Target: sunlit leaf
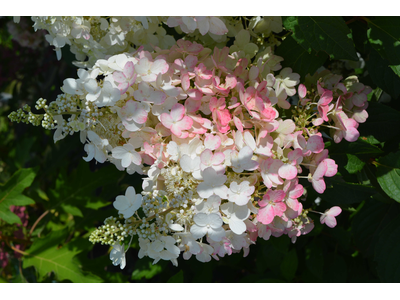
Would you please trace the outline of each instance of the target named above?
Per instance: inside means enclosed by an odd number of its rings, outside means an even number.
[[[293,32],[293,37],[304,49],[310,53],[312,49],[317,52],[322,51],[326,52],[333,59],[345,59],[358,61],[359,59],[355,50],[353,41],[348,36],[350,32],[342,17],[328,16],[319,17],[315,16],[302,16],[298,17],[287,17],[282,20],[285,27]]]
[[[400,152],[395,153],[391,153],[388,155],[381,158],[378,162],[378,166],[376,172],[378,181],[381,187],[386,193],[388,195],[392,198],[398,202],[400,202]]]
[[[0,218],[6,222],[11,224],[16,223],[21,224],[21,221],[19,217],[10,211],[10,205],[23,206],[35,203],[32,199],[22,194],[25,188],[29,187],[32,183],[36,175],[34,169],[20,169],[11,177],[5,185],[0,185]]]
[[[42,279],[47,274],[51,272],[55,273],[59,281],[67,279],[76,283],[101,282],[102,280],[98,277],[90,273],[84,272],[82,271],[77,263],[73,258],[77,254],[82,250],[75,249],[71,250],[65,245],[60,246],[58,245],[64,243],[66,230],[59,231],[54,231],[44,238],[36,239],[30,248],[25,251],[29,254],[23,261],[23,267],[26,268],[30,266],[34,266]]]

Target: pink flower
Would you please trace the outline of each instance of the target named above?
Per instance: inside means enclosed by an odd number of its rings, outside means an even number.
[[[140,82],[138,86],[138,90],[134,91],[133,95],[136,100],[145,102],[150,103],[154,103],[154,105],[161,105],[165,102],[166,98],[166,94],[161,91],[157,90],[156,90],[150,85],[143,81],[141,82]]]
[[[301,149],[296,149],[290,152],[289,151],[288,158],[289,162],[284,164],[279,168],[278,173],[280,177],[286,179],[290,180],[296,177],[298,172],[298,165],[302,162],[303,158]]]
[[[140,127],[140,125],[145,123],[147,119],[147,113],[138,102],[132,100],[128,100],[125,105],[120,109],[119,114],[123,124],[127,130],[132,131],[138,131]]]
[[[138,74],[134,74],[134,65],[132,61],[128,61],[125,65],[123,71],[124,72],[120,72],[116,71],[113,73],[114,82],[115,81],[119,83],[118,88],[120,91],[122,96],[128,89],[129,87],[133,85],[136,79],[137,75]]]
[[[328,90],[325,90],[322,95],[318,102],[317,107],[318,107],[318,111],[323,120],[327,122],[329,121],[327,114],[329,111],[329,110],[333,108],[333,104],[332,106],[329,106],[330,103],[333,99],[333,95],[332,91]]]
[[[267,193],[264,195],[263,200],[259,202],[260,208],[257,215],[257,220],[263,224],[267,225],[272,222],[275,216],[282,216],[284,211],[286,210],[286,205],[282,201],[285,197],[285,192],[281,190],[273,190],[269,189]]]
[[[166,113],[162,113],[160,116],[160,121],[166,128],[170,129],[172,133],[176,136],[180,138],[186,138],[189,134],[184,130],[189,130],[193,124],[193,120],[189,117],[185,115],[185,109],[183,105],[177,102],[172,108],[170,114]]]
[[[163,59],[157,59],[156,61],[152,62],[146,57],[142,57],[135,66],[135,71],[140,75],[142,80],[147,82],[151,82],[156,81],[158,73],[159,74],[164,74],[168,71],[169,67],[168,63]]]
[[[230,129],[229,122],[230,122],[232,118],[228,110],[228,109],[225,108],[226,106],[225,98],[221,98],[217,99],[216,97],[211,97],[209,106],[212,113],[212,115],[213,119],[217,126],[219,132],[224,133],[225,133]]]
[[[323,176],[330,177],[334,176],[337,172],[337,167],[338,167],[332,159],[326,158],[321,161],[313,174],[309,173],[309,179],[308,179],[312,184],[315,190],[316,191],[321,194],[325,191],[326,187],[326,185],[324,181]]]
[[[326,224],[328,227],[333,228],[337,225],[337,222],[335,218],[337,216],[342,212],[341,208],[337,206],[335,206],[325,211],[320,218],[321,225],[322,224]]]
[[[283,163],[280,159],[266,158],[268,159],[262,161],[260,164],[261,175],[263,179],[264,184],[269,188],[274,187],[278,185],[283,184],[283,180],[281,178],[278,173],[278,171],[283,164]]]
[[[221,152],[215,152],[214,155],[210,149],[206,149],[201,153],[200,157],[201,161],[200,168],[203,172],[206,168],[211,167],[217,171],[218,173],[222,173],[223,174],[225,170],[225,166],[223,164],[225,159],[225,155]]]

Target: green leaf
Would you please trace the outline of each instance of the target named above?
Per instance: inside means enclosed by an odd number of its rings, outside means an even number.
[[[339,205],[349,205],[354,203],[358,203],[369,198],[377,192],[374,187],[353,183],[339,181],[335,179],[328,179],[327,177],[326,181],[331,184],[325,191],[321,196],[322,199],[327,201],[332,204]]]
[[[400,262],[399,258],[400,248],[400,224],[397,219],[393,219],[391,223],[387,225],[385,229],[381,231],[379,239],[375,247],[375,260],[377,263],[377,268],[378,274],[381,280],[386,283],[396,283],[400,281]]]
[[[366,163],[361,160],[355,155],[351,154],[346,154],[348,159],[348,163],[347,164],[344,168],[351,174],[358,173],[356,172],[360,172],[365,164]]]
[[[371,144],[364,140],[359,138],[359,139],[353,142],[342,141],[342,142],[338,144],[334,143],[329,146],[329,155],[345,155],[349,154],[354,155],[362,159],[366,159],[383,154],[384,152],[376,146]]]
[[[152,262],[147,258],[143,258],[136,262],[134,270],[132,274],[132,280],[140,280],[144,278],[149,279],[153,278],[156,275],[162,272],[162,268],[160,264],[161,263],[156,264],[152,264]]]
[[[298,265],[298,260],[297,255],[295,249],[292,249],[285,255],[283,259],[280,267],[281,273],[286,280],[290,281],[294,278]]]
[[[399,206],[397,203],[387,204],[380,202],[371,200],[367,201],[363,207],[355,216],[352,223],[352,232],[357,249],[360,250],[364,257],[373,257],[375,247],[383,231],[393,219],[399,219]]]
[[[79,217],[83,217],[83,212],[81,211],[85,208],[96,209],[96,210],[109,204],[108,199],[97,197],[96,190],[109,188],[114,191],[114,196],[118,195],[116,194],[119,190],[117,181],[121,175],[120,172],[116,171],[114,166],[106,166],[94,172],[91,171],[88,163],[82,161],[77,168],[68,175],[62,171],[59,175],[56,181],[56,185],[54,189],[50,189],[49,193],[52,199],[57,200],[51,202],[49,209],[60,208],[66,212]]]
[[[314,50],[309,53],[303,48],[294,40],[292,36],[290,36],[285,39],[277,49],[275,54],[281,56],[285,58],[283,62],[281,63],[283,67],[290,67],[293,71],[297,73],[303,78],[308,74],[313,75],[319,67],[321,67],[328,58],[327,54],[321,51],[317,53]]]
[[[184,281],[184,279],[183,270],[180,270],[180,271],[171,277],[167,282],[168,283],[183,283]]]
[[[400,65],[390,65],[389,67],[391,68],[396,75],[400,77]]]
[[[80,282],[84,283],[101,282],[102,279],[90,273],[83,272],[73,257],[81,251],[77,249],[69,249],[65,244],[60,248],[57,246],[65,240],[67,231],[63,230],[51,232],[49,235],[41,239],[36,239],[30,248],[25,251],[29,254],[23,261],[23,268],[26,268],[30,266],[34,266],[42,279],[45,275],[53,271],[59,281],[68,280],[76,283]]]
[[[400,151],[396,153],[390,153],[390,154],[379,159],[378,162],[379,163],[376,172],[378,181],[381,187],[385,192],[389,196],[398,202],[400,202]]]
[[[400,64],[400,17],[381,16],[372,19],[368,19],[368,24],[370,28],[367,33],[370,44],[374,47],[375,50],[379,52],[380,56],[386,60],[392,65],[396,65]]]
[[[369,58],[366,62],[367,69],[370,77],[375,84],[386,92],[394,98],[397,99],[400,94],[400,77],[388,66],[390,65],[389,61],[381,57],[375,49],[371,47]],[[367,109],[370,111],[370,108]]]
[[[400,251],[400,242],[399,238],[400,232],[400,223],[398,222],[400,215],[400,207],[396,202],[389,205],[374,201],[369,201],[355,217],[352,224],[352,232],[354,237],[355,245],[365,257],[372,258],[376,263],[376,268],[379,276],[382,282],[400,282],[400,260],[397,258]]]
[[[0,185],[0,218],[6,222],[10,224],[16,223],[21,224],[21,221],[19,217],[13,213],[9,209],[11,205],[20,206],[30,205],[35,203],[32,199],[22,194],[25,189],[31,185],[36,175],[35,171],[32,169],[21,169],[16,172],[12,176],[5,185]]]
[[[326,52],[330,57],[332,59],[345,59],[358,61],[359,59],[356,53],[353,42],[348,36],[350,35],[350,31],[342,17],[329,16],[317,17],[299,16],[301,17],[287,17],[282,20],[285,27],[293,32],[293,37],[304,49],[310,53],[313,50],[317,52],[322,51]]]
[[[379,103],[374,102],[370,102],[367,110],[369,115],[369,117],[365,123],[360,124],[358,130],[362,136],[372,136],[376,139],[381,142],[387,141],[400,134],[400,113],[386,105]],[[388,130],[381,130],[383,129],[390,129]]]

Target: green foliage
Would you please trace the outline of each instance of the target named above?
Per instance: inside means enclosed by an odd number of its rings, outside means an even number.
[[[295,39],[291,36],[288,36],[276,50],[276,54],[280,56],[285,57],[285,59],[282,63],[282,67],[290,67],[295,72],[299,74],[303,78],[308,74],[312,74],[328,59],[328,55],[324,52],[320,51],[318,53],[312,49],[310,53],[297,43]]]
[[[369,60],[367,64],[367,69],[370,74],[371,78],[377,86],[386,91],[393,97],[397,99],[400,94],[400,78],[389,65],[389,61],[381,57],[375,49],[371,49],[370,54]]]
[[[20,206],[30,205],[35,203],[32,199],[22,194],[25,189],[31,185],[35,177],[36,173],[33,169],[22,169],[13,174],[13,175],[8,181],[5,185],[0,185],[0,218],[6,222],[10,224],[16,223],[21,224],[21,221],[19,217],[13,213],[9,209],[11,205]]]
[[[46,236],[45,238],[40,239],[36,239],[30,248],[27,252],[28,253],[23,262],[23,267],[26,268],[30,266],[34,266],[39,274],[39,279],[43,279],[48,273],[53,272],[56,274],[56,278],[60,281],[67,279],[73,282],[101,282],[100,278],[89,273],[82,271],[73,259],[74,256],[84,249],[68,249],[68,244],[65,246],[66,230],[62,230],[60,231],[54,231]]]
[[[389,196],[398,202],[400,202],[400,151],[395,153],[391,153],[388,155],[380,158],[378,162],[378,166],[376,172],[378,181],[381,187],[386,193]]]
[[[370,28],[367,33],[368,35],[368,39],[373,48],[380,54],[382,58],[387,59],[390,65],[400,65],[400,17],[376,17],[368,20],[368,24]]]
[[[332,58],[339,59],[358,60],[353,42],[349,37],[350,31],[346,25],[342,17],[325,16],[323,17],[313,17],[302,16],[298,17],[288,17],[284,18],[283,23],[285,27],[293,32],[293,37],[304,49],[310,53],[313,50],[317,52],[322,51],[326,52]]]

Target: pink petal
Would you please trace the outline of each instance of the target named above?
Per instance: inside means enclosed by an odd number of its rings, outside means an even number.
[[[217,152],[213,155],[212,160],[212,164],[214,165],[218,165],[225,161],[225,155],[221,152]]]
[[[342,209],[340,208],[341,207],[335,206],[331,208],[326,213],[332,216],[338,216],[342,211]]]
[[[320,193],[321,194],[325,191],[326,187],[325,183],[323,178],[318,180],[312,179],[312,184],[316,192]]]
[[[134,65],[132,61],[128,61],[125,65],[124,67],[124,71],[123,72],[126,78],[132,78],[134,73]]]
[[[305,98],[306,96],[307,90],[305,86],[306,85],[300,84],[298,87],[298,91],[299,95],[301,98]]]
[[[334,160],[326,158],[327,159],[324,159],[327,165],[327,169],[324,176],[329,177],[330,177],[334,176],[337,172],[338,166],[335,162]]]
[[[313,175],[313,179],[318,180],[322,178],[325,174],[327,170],[328,169],[327,164],[325,160],[324,160],[320,162]]]
[[[333,228],[337,225],[337,221],[336,221],[335,217],[324,214],[320,217],[320,221],[322,225],[323,224],[325,223],[328,227]]]
[[[188,90],[190,87],[190,82],[189,75],[190,74],[186,73],[182,75],[181,76],[181,85],[184,91]]]
[[[202,165],[203,164],[208,165],[213,156],[213,154],[211,150],[210,149],[206,149],[201,153],[200,157]]]
[[[170,114],[172,118],[174,121],[178,121],[182,119],[183,118],[185,113],[185,109],[183,105],[179,103],[175,103],[171,109],[171,113]]]
[[[290,164],[285,164],[279,168],[278,172],[279,176],[285,179],[291,180],[297,176],[297,168],[294,166]]]
[[[122,83],[126,82],[126,76],[121,72],[116,71],[113,73],[113,77],[114,81],[119,82],[117,83]]]
[[[215,135],[209,134],[205,139],[204,143],[205,147],[209,149],[214,150],[220,147],[221,143],[221,138],[217,135]]]
[[[325,90],[320,99],[318,102],[318,105],[322,105],[324,106],[329,104],[333,99],[333,92],[329,90]]]
[[[173,120],[171,116],[167,113],[162,113],[160,116],[161,123],[167,128],[170,129],[173,124]]]
[[[180,128],[182,130],[188,130],[192,127],[193,123],[193,121],[190,117],[186,116],[184,116],[183,119],[176,123]]]
[[[325,146],[322,137],[317,135],[314,135],[310,137],[307,142],[307,148],[313,152],[314,153],[321,153]]]
[[[158,73],[164,74],[168,71],[169,67],[168,63],[163,59],[157,59],[152,65],[150,69],[153,74],[160,74]]]
[[[270,199],[270,201],[275,201],[273,202],[282,201],[284,199],[286,195],[284,191],[282,190],[268,190],[268,192],[267,193]]]
[[[259,209],[257,216],[257,220],[263,224],[268,225],[266,224],[270,224],[273,221],[274,217],[274,213],[273,209],[271,205],[267,205],[266,207],[263,207]]]

